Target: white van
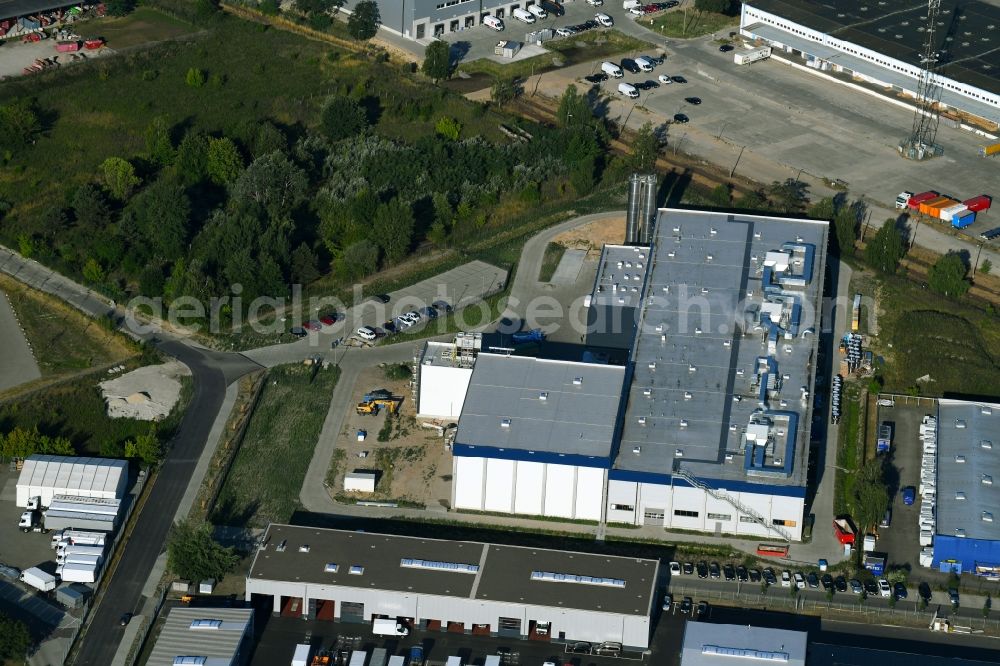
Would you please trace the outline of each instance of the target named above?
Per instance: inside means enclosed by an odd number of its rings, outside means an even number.
[[[375,340],[377,336],[375,331],[371,328],[366,326],[357,329],[357,336],[363,339],[370,341]]]
[[[541,6],[537,5],[532,5],[527,8],[529,12],[539,19],[543,19],[547,18],[547,14]]]
[[[623,70],[616,64],[608,61],[604,61],[601,66],[602,71],[610,77],[613,78],[623,78]]]
[[[652,61],[645,56],[636,57],[634,61],[641,71],[645,72],[649,72],[653,71],[654,66]]]
[[[595,14],[595,19],[601,26],[606,27],[613,27],[614,23],[613,19],[608,15],[601,13]]]
[[[409,634],[408,628],[404,625],[399,623],[394,619],[377,618],[373,621],[372,632],[374,635],[393,636],[403,637]]]
[[[512,16],[517,19],[527,24],[533,24],[536,20],[533,14],[525,10],[519,8],[512,11]]]
[[[619,94],[629,98],[639,98],[639,93],[636,87],[630,84],[626,83],[620,83],[618,86],[618,90]]]
[[[623,10],[628,10],[640,7],[644,5],[638,0],[624,0],[623,5]]]
[[[498,32],[503,31],[504,29],[504,24],[502,20],[494,16],[487,16],[483,18],[482,23],[486,26]]]

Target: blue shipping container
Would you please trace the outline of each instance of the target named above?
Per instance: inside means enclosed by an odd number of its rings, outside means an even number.
[[[960,229],[971,225],[975,220],[975,212],[971,211],[967,211],[959,215],[954,215],[952,222],[954,228]]]

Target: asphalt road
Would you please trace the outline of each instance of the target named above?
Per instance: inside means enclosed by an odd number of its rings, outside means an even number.
[[[0,291],[0,338],[4,343],[0,350],[0,391],[34,380],[41,376],[40,371],[33,354],[6,294]]]

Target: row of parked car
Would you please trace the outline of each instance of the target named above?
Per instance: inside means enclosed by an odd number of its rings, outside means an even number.
[[[782,571],[778,573],[771,567],[760,569],[730,564],[721,565],[717,562],[708,563],[701,561],[696,564],[689,562],[670,562],[669,567],[671,576],[696,575],[702,579],[724,579],[728,581],[759,583],[763,582],[769,586],[777,585],[780,581],[780,587],[804,589],[822,589],[826,591],[847,592],[848,590],[857,595],[864,593],[869,596],[894,597],[898,599],[905,599],[909,596],[906,586],[901,582],[892,584],[885,579],[870,579],[863,583],[857,579],[848,580],[844,575],[834,576],[828,573]],[[919,595],[929,602],[931,594],[930,588],[925,582],[919,586]]]
[[[442,314],[453,312],[453,308],[447,301],[439,300],[425,307],[398,315],[395,319],[384,322],[381,326],[362,326],[356,332],[358,337],[367,341],[373,341],[383,337],[395,334],[415,326],[424,320],[435,320]]]
[[[663,2],[641,5],[637,2],[634,4],[627,2],[624,4],[630,13],[637,16],[642,16],[666,10],[674,7],[679,4],[679,0],[670,0],[667,2]]]

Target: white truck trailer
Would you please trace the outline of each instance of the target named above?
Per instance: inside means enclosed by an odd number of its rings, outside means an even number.
[[[40,591],[46,592],[54,590],[57,585],[57,579],[50,574],[36,567],[32,567],[22,571],[20,577],[20,581]]]
[[[735,63],[739,65],[747,65],[757,61],[764,60],[770,57],[772,51],[771,47],[764,47],[742,52],[737,52],[734,57]]]
[[[57,573],[61,579],[65,582],[96,583],[98,575],[98,569],[97,565],[69,563],[57,568]]]

